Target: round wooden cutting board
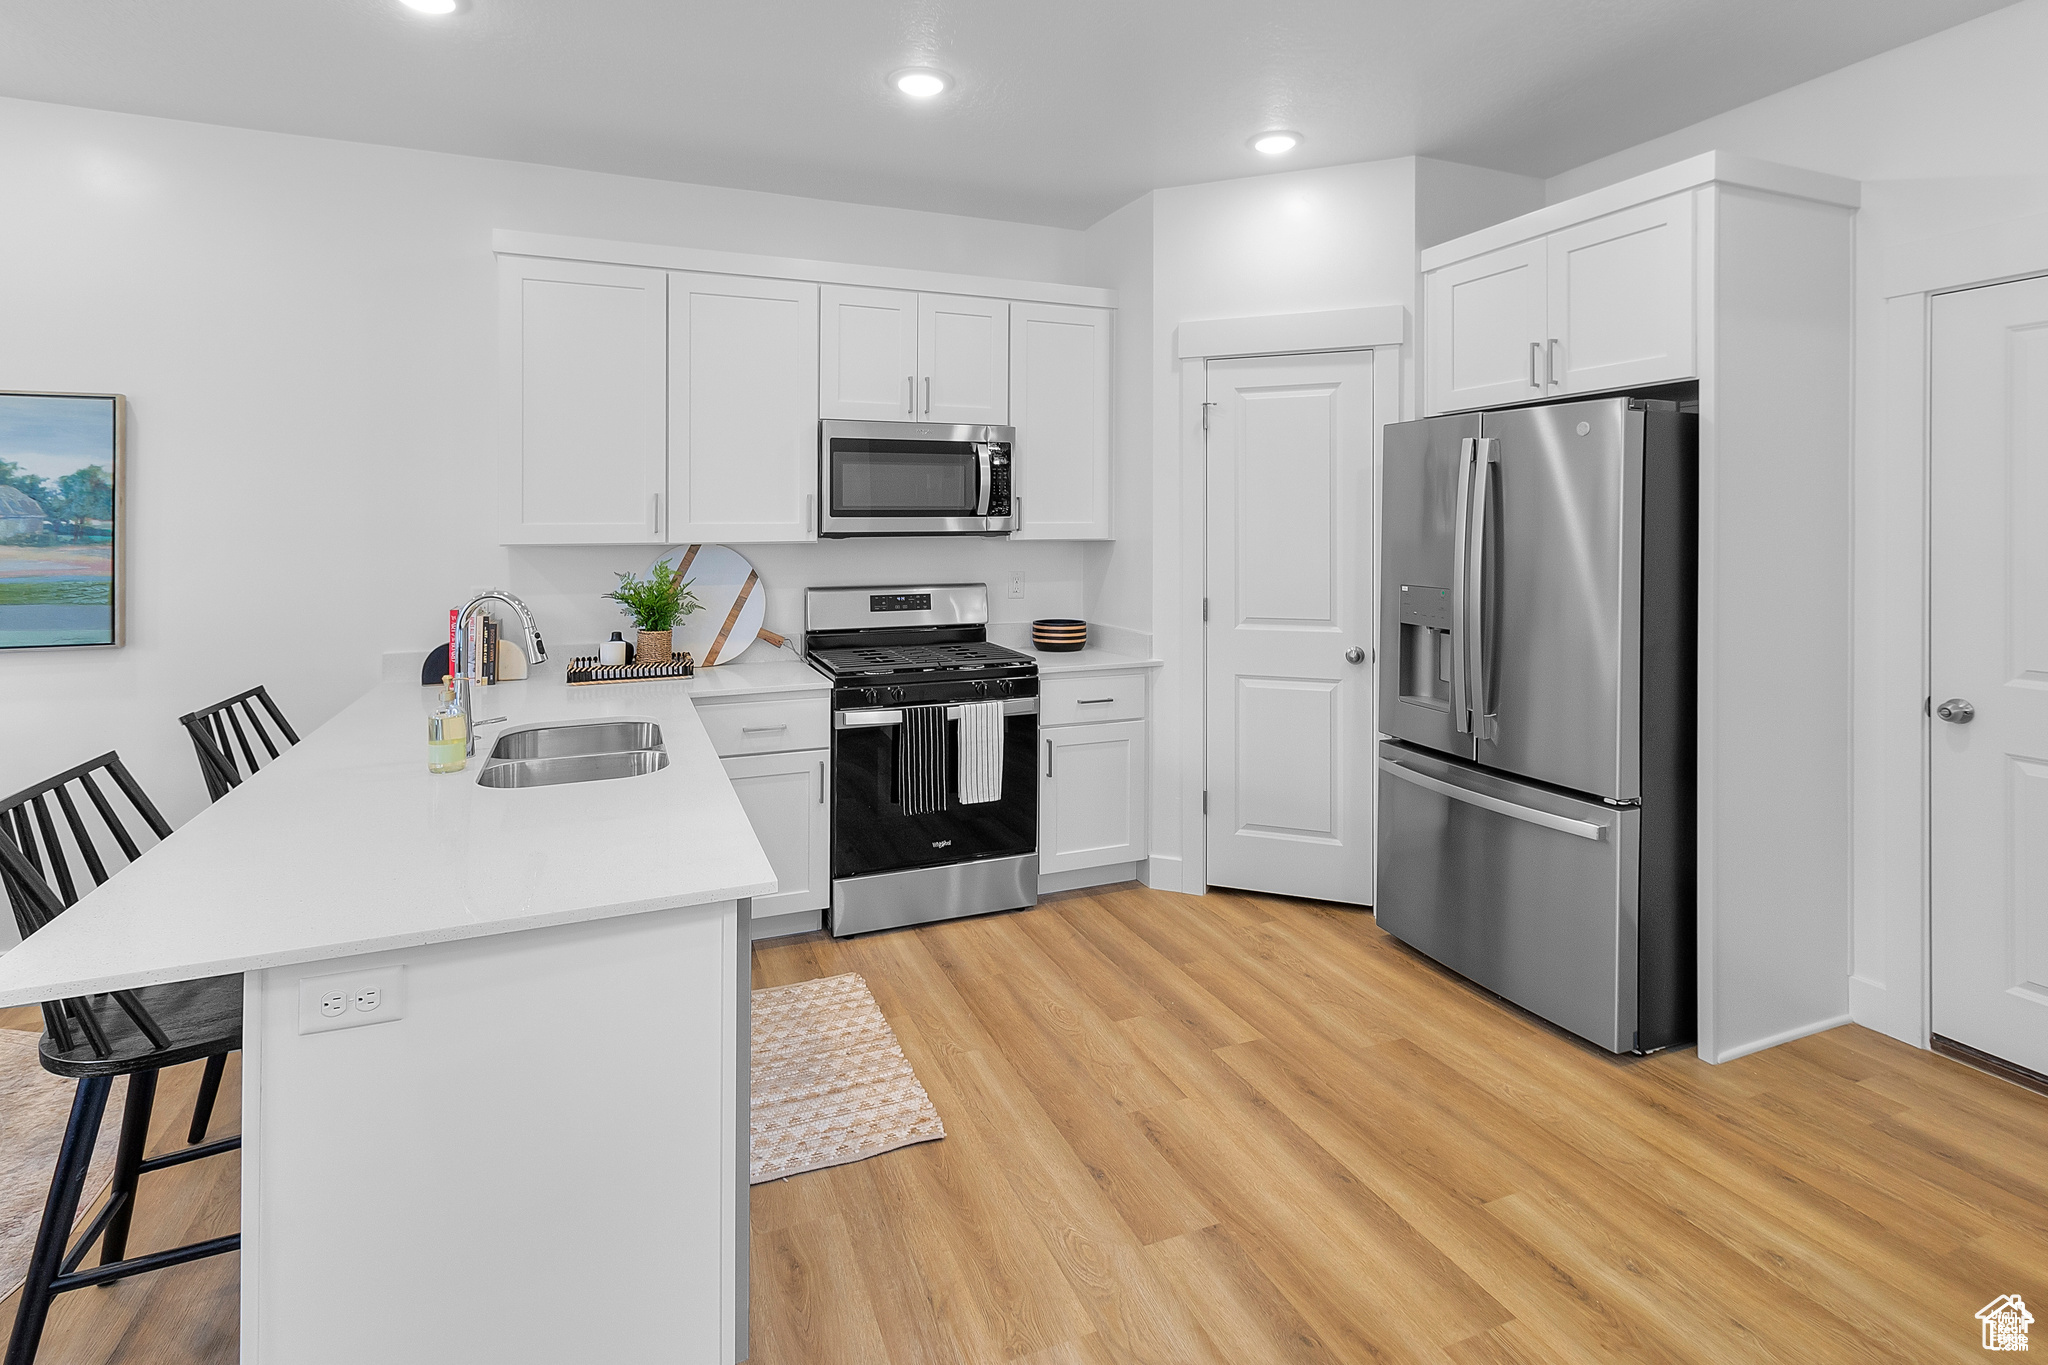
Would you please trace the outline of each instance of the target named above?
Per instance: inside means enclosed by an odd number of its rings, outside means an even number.
[[[673,547],[647,568],[665,561],[673,563],[703,606],[678,620],[672,633],[672,648],[677,654],[688,652],[700,669],[734,661],[759,637],[780,645],[782,638],[762,631],[766,592],[757,572],[741,554],[726,546],[692,544]]]

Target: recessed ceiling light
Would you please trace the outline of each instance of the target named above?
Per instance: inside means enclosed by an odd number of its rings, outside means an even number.
[[[1303,141],[1302,134],[1289,130],[1270,130],[1259,134],[1250,139],[1250,146],[1261,153],[1269,155],[1279,155],[1293,150]]]
[[[930,68],[908,68],[893,72],[889,78],[889,84],[905,95],[919,99],[931,98],[948,89],[951,83],[950,78],[943,73]]]
[[[400,0],[406,7],[416,12],[429,15],[442,16],[456,12],[460,6],[460,0]]]

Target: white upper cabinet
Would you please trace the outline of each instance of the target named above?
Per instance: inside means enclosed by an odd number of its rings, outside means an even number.
[[[933,294],[918,294],[919,421],[956,424],[1008,424],[1011,415],[1009,302],[1001,300]]]
[[[817,408],[819,417],[835,419],[912,421],[917,419],[919,361],[918,296],[915,292],[827,284],[820,288],[821,329]]]
[[[1438,266],[1425,275],[1427,410],[1432,413],[1494,406],[1558,395],[1607,391],[1686,379],[1696,375],[1694,195],[1682,193],[1621,209],[1525,241]]]
[[[1523,402],[1544,394],[1542,343],[1546,337],[1548,276],[1544,241],[1538,238],[1446,266],[1426,276],[1427,371],[1429,404],[1432,412]]]
[[[824,418],[970,424],[1005,424],[1010,419],[1008,301],[897,290],[828,285],[821,287],[822,338],[818,381],[818,412]]]
[[[610,543],[651,541],[660,538],[666,487],[665,417],[666,273],[655,269],[505,256],[500,261],[500,364],[505,402],[500,494],[504,543]]]
[[[1555,232],[1548,237],[1548,376],[1554,392],[1583,393],[1657,383],[1695,375],[1693,196],[1672,196]]]
[[[667,468],[672,510],[663,538],[677,542],[804,540],[813,537],[812,504],[816,491],[819,328],[819,286],[810,283],[676,272],[669,276],[667,348],[668,418]]]
[[[1011,423],[1017,432],[1012,468],[1023,521],[1015,539],[1098,539],[1110,537],[1110,466],[1114,414],[1112,396],[1113,312],[1101,308],[1017,302],[1009,305],[1008,378]]]

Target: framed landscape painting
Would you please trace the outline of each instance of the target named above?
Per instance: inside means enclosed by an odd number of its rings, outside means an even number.
[[[122,641],[121,525],[126,405],[122,395],[0,392],[0,649],[120,645]]]

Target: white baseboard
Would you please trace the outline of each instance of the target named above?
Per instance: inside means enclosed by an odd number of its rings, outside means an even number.
[[[1140,880],[1141,862],[1125,862],[1092,868],[1041,874],[1039,880],[1039,890],[1042,895],[1136,880]]]
[[[823,912],[818,910],[806,910],[756,917],[751,920],[751,940],[757,942],[767,939],[817,931],[823,927]]]
[[[1718,1064],[1729,1062],[1789,1042],[1854,1022],[1852,1016],[1847,1013],[1800,1025],[1773,1035],[1725,1049],[1716,1057],[1705,1059]]]
[[[1183,890],[1184,859],[1176,855],[1162,855],[1154,854],[1146,860],[1140,879],[1150,888],[1177,892]]]
[[[1918,1009],[1905,1007],[1908,1003],[1897,998],[1887,985],[1863,977],[1851,976],[1849,980],[1850,1016],[1854,1022],[1910,1045],[1924,1050],[1928,1043]]]

